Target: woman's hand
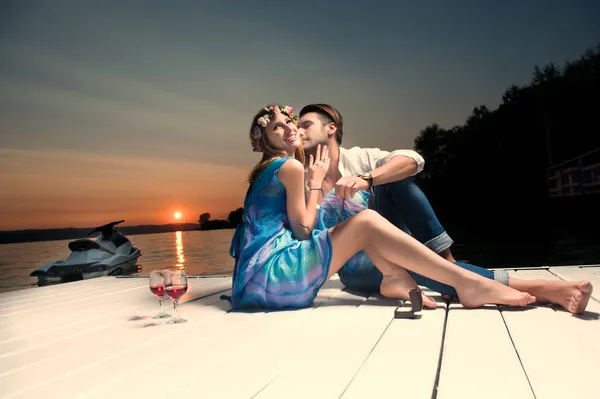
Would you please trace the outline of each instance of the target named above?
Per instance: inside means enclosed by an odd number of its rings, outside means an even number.
[[[329,168],[330,164],[329,152],[327,146],[323,146],[321,150],[321,145],[318,145],[315,156],[311,155],[309,156],[308,171],[309,188],[320,188]]]

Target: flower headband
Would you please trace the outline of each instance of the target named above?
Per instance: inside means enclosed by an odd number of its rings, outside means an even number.
[[[293,114],[293,108],[287,105],[282,107],[278,105],[272,105],[264,108],[267,113],[259,118],[256,122],[257,124],[252,130],[250,138],[251,144],[254,152],[261,152],[259,140],[262,135],[262,128],[266,127],[270,123],[271,119],[275,117],[275,115],[282,112],[286,114],[291,118],[294,123],[297,123],[298,117],[297,115]]]

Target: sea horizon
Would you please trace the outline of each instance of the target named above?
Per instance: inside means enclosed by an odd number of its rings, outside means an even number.
[[[67,227],[45,228],[34,228],[14,230],[0,230],[0,245],[5,244],[10,244],[36,242],[83,238],[88,237],[88,234],[97,226],[91,226],[87,227]],[[115,228],[126,235],[139,235],[163,233],[182,231],[207,230],[227,229],[232,228],[227,226],[218,228],[202,229],[200,223],[184,223],[148,224],[126,225],[119,225]],[[89,237],[96,237],[99,233],[95,233]]]

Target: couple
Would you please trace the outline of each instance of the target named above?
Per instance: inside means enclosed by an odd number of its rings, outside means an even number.
[[[454,265],[448,248],[451,241],[442,231],[426,246],[397,227],[379,212],[364,208],[369,198],[367,192],[374,184],[375,194],[371,201],[383,209],[395,206],[397,182],[417,173],[423,164],[422,158],[412,151],[387,153],[377,150],[341,149],[342,118],[332,107],[321,105],[308,106],[303,109],[299,122],[291,107],[272,105],[258,111],[251,124],[250,139],[253,150],[264,154],[250,174],[250,186],[245,199],[242,223],[237,228],[231,244],[231,254],[235,259],[232,293],[232,308],[258,307],[274,309],[309,306],[325,281],[338,271],[346,286],[352,286],[352,277],[360,284],[367,275],[385,296],[407,299],[407,287],[416,286],[415,279],[437,291],[457,296],[464,307],[478,307],[488,303],[523,306],[538,300],[558,303],[573,313],[583,313],[592,289],[589,282],[563,282],[508,279],[503,283],[495,280],[492,272],[466,264]],[[339,217],[347,216],[348,220],[331,221],[326,207],[336,206],[340,199],[344,199]],[[305,157],[303,140],[309,153],[307,173],[305,177]],[[372,168],[371,173],[356,177],[359,168]],[[436,305],[429,297],[425,303],[429,308]],[[407,184],[408,190],[418,190],[414,184]],[[419,230],[419,226],[410,226],[411,232]],[[407,274],[406,269],[411,270],[415,281]],[[373,266],[379,270],[379,274],[373,274]],[[335,186],[335,194],[329,191]]]

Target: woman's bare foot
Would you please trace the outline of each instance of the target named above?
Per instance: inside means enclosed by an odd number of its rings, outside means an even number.
[[[392,276],[384,275],[380,288],[381,294],[386,297],[391,298],[409,300],[409,291],[415,288],[419,288],[414,280],[404,269],[404,273]],[[437,307],[436,301],[426,295],[421,291],[424,307],[433,309]]]
[[[543,303],[549,302],[560,305],[563,308],[573,314],[583,314],[587,306],[593,290],[592,284],[588,281],[556,281],[538,280],[535,288],[528,290],[538,298],[538,302]]]
[[[451,302],[458,302],[458,297],[452,296],[448,294],[442,294],[442,298],[444,301]]]
[[[480,307],[486,304],[497,304],[513,306],[525,306],[536,301],[536,298],[528,293],[518,291],[491,279],[477,278],[468,281],[460,287],[455,287],[461,304],[466,308],[473,308]]]

